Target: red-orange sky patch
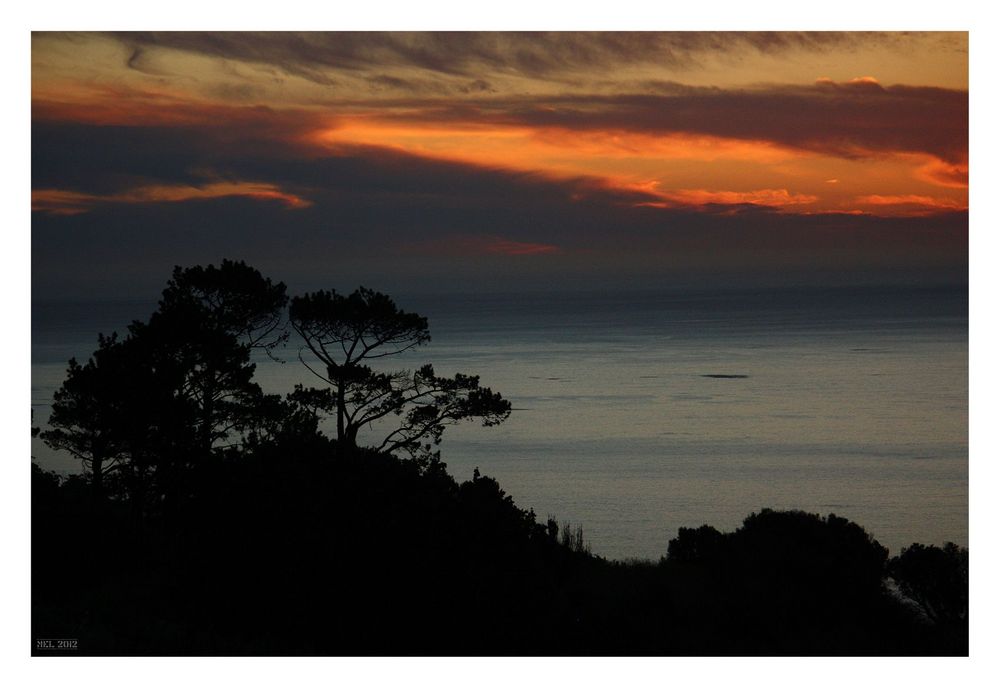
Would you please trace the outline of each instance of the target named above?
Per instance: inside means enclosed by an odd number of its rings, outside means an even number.
[[[718,205],[757,205],[780,208],[812,204],[818,200],[817,196],[790,193],[787,189],[762,189],[747,191],[727,191],[700,189],[682,189],[664,192],[651,189],[649,191],[667,200],[660,204],[653,202],[643,203],[639,205],[668,207],[672,205],[689,206]]]
[[[931,214],[939,212],[950,212],[967,210],[968,206],[952,199],[913,194],[887,196],[879,195],[869,195],[856,198],[856,203],[861,206],[874,206],[875,212],[906,216]]]
[[[494,235],[453,235],[447,238],[409,243],[404,246],[404,252],[438,256],[442,255],[460,257],[491,256],[536,256],[557,254],[561,252],[560,247],[552,244],[516,240]]]
[[[916,169],[915,174],[917,178],[938,186],[956,189],[968,189],[968,162],[956,163],[950,163],[931,156],[927,161]]]
[[[446,126],[436,122],[383,120],[375,113],[337,118],[333,124],[310,135],[315,144],[336,155],[343,146],[376,146],[429,158],[542,175],[555,179],[588,178],[596,186],[650,196],[646,205],[689,206],[753,204],[781,208],[789,212],[846,212],[865,208],[848,206],[860,196],[875,194],[884,196],[929,195],[927,186],[954,189],[938,207],[952,209],[967,204],[967,195],[961,181],[965,165],[948,163],[927,154],[887,153],[868,154],[859,148],[852,156],[840,157],[781,146],[776,143],[681,133],[658,135],[630,131],[536,127],[469,122]],[[688,186],[692,180],[707,185],[702,187]],[[886,204],[881,211],[892,214],[894,209]]]

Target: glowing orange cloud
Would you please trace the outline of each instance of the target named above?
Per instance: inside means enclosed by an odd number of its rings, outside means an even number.
[[[584,127],[579,129],[478,116],[476,107],[440,122],[433,106],[396,105],[375,110],[356,104],[334,116],[320,108],[279,110],[194,100],[176,92],[76,85],[64,93],[40,87],[33,94],[33,119],[139,126],[188,126],[209,128],[212,141],[279,141],[306,156],[344,155],[359,146],[387,149],[410,155],[562,180],[589,179],[593,187],[646,195],[650,206],[760,205],[802,213],[863,211],[877,205],[883,214],[912,215],[913,204],[856,204],[862,197],[947,196],[932,204],[919,204],[925,213],[967,207],[968,161],[948,161],[928,153],[856,150],[852,155],[836,155],[789,146],[770,140],[755,140],[686,132],[662,132]],[[179,193],[183,200],[211,195],[255,195],[203,186],[198,193],[164,187],[151,187],[102,198],[55,196],[53,190],[42,190],[33,205],[50,213],[82,212],[99,203],[168,200]],[[256,196],[282,199],[293,208],[306,202],[274,188],[257,187]],[[873,78],[863,76],[849,83],[854,87],[881,88]]]
[[[99,205],[122,203],[131,204],[142,203],[179,202],[193,200],[204,200],[228,197],[245,197],[260,200],[277,200],[292,208],[302,208],[310,206],[311,202],[296,195],[284,192],[273,184],[244,182],[214,182],[201,187],[160,185],[149,185],[110,195],[102,195],[55,189],[32,190],[32,210],[57,215],[72,215],[87,212]]]
[[[685,189],[663,192],[659,192],[649,189],[667,200],[663,202],[654,202],[640,203],[639,205],[659,207],[668,207],[672,204],[679,205],[759,205],[773,207],[782,207],[815,203],[819,197],[806,194],[794,194],[785,189],[762,189],[743,192],[739,191],[724,191],[700,189]]]
[[[902,196],[881,196],[877,195],[861,196],[857,199],[859,203],[863,203],[866,205],[923,205],[932,206],[938,208],[948,208],[954,210],[959,209],[964,210],[967,206],[961,203],[957,203],[949,198],[933,198],[930,196],[918,196],[914,194],[909,194]]]
[[[665,205],[750,204],[784,207],[812,203],[818,200],[818,196],[791,192],[786,189],[763,189],[747,191],[722,191],[696,190],[659,191],[662,180],[637,177],[647,171],[654,173],[680,161],[723,164],[727,161],[760,165],[809,157],[808,153],[782,148],[771,143],[720,138],[711,136],[678,134],[656,136],[634,132],[585,130],[580,132],[555,128],[535,128],[520,126],[477,125],[444,127],[437,125],[385,123],[375,117],[340,118],[334,127],[316,132],[312,137],[317,143],[336,153],[341,145],[360,145],[388,147],[408,154],[510,170],[546,174],[554,178],[592,178],[599,188],[636,192],[654,197],[648,205],[658,205],[660,198]]]
[[[951,164],[929,154],[885,153],[874,156],[865,151],[845,157],[785,147],[774,142],[723,138],[710,135],[678,133],[659,135],[633,131],[536,127],[519,124],[485,123],[473,119],[445,124],[419,121],[420,112],[410,112],[405,121],[381,119],[377,113],[342,116],[306,137],[327,154],[339,155],[353,146],[384,147],[410,155],[523,173],[540,174],[556,180],[590,179],[591,186],[649,196],[641,205],[664,207],[750,204],[784,209],[789,212],[839,212],[864,209],[844,207],[861,195],[926,195],[926,185],[963,190],[968,164]],[[948,208],[967,204],[966,193],[953,193]],[[894,206],[882,205],[882,211],[892,215]],[[584,189],[573,197],[586,195]]]
[[[968,189],[968,162],[952,164],[936,158],[931,158],[915,171],[915,176],[919,179],[935,185],[948,188],[963,189]]]
[[[681,133],[656,135],[618,130],[599,131],[497,124],[492,125],[451,123],[447,126],[435,124],[384,122],[373,116],[340,117],[328,128],[316,132],[312,138],[319,145],[335,149],[339,144],[384,146],[419,155],[426,155],[462,162],[505,167],[555,169],[568,173],[587,173],[606,160],[656,159],[713,161],[738,160],[761,162],[778,162],[808,155],[802,152],[786,148],[764,141],[750,141]]]
[[[875,195],[858,196],[854,202],[862,206],[869,206],[869,211],[875,214],[884,215],[916,217],[932,215],[937,213],[963,211],[968,209],[967,203],[962,203],[952,199],[913,194],[893,195]]]

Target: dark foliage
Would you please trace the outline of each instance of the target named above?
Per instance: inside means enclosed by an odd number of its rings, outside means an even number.
[[[438,461],[424,464],[366,451],[337,452],[336,442],[313,435],[260,444],[253,452],[228,456],[203,474],[179,519],[151,514],[138,532],[125,505],[110,501],[96,507],[82,478],[63,480],[36,468],[33,473],[33,636],[79,638],[82,654],[302,655],[853,654],[963,654],[966,647],[919,618],[881,588],[880,551],[855,524],[793,512],[763,512],[733,534],[706,529],[686,530],[677,540],[707,534],[715,549],[674,560],[678,544],[661,564],[609,562],[558,540],[551,529],[517,506],[493,479],[477,474],[458,484]]]
[[[678,537],[669,541],[667,556],[671,562],[709,562],[716,563],[720,562],[725,552],[726,537],[712,526],[703,525],[697,528],[679,528]]]
[[[198,475],[227,451],[257,438],[275,423],[274,412],[280,408],[293,415],[293,406],[265,396],[253,378],[255,368],[250,355],[254,347],[269,350],[284,339],[281,317],[286,300],[284,284],[275,285],[245,264],[225,260],[220,267],[175,269],[156,310],[146,322],[133,321],[125,337],[99,335],[99,347],[84,365],[70,359],[66,380],[54,396],[49,430],[40,435],[49,446],[67,451],[81,460],[96,502],[108,497],[129,503],[134,520],[141,522],[149,510],[177,511],[193,492]]]
[[[904,595],[918,604],[929,621],[953,634],[957,641],[967,643],[968,625],[968,587],[969,583],[968,550],[948,541],[943,547],[927,546],[915,543],[902,551],[900,555],[891,559],[888,565],[888,573]]]
[[[292,301],[291,321],[314,350],[339,349],[344,356],[328,355],[328,389],[298,389],[285,399],[262,394],[253,379],[252,348],[272,349],[280,340],[284,289],[241,263],[176,271],[149,323],[134,323],[125,339],[101,336],[98,349],[84,365],[71,360],[66,381],[56,396],[45,441],[80,458],[85,473],[65,479],[32,466],[32,628],[34,638],[77,638],[76,654],[167,655],[966,654],[967,650],[967,552],[949,544],[943,549],[915,545],[887,563],[887,552],[859,526],[839,517],[763,510],[730,534],[707,526],[680,530],[660,564],[609,562],[590,553],[581,526],[538,521],[477,468],[470,481],[457,483],[431,448],[446,424],[473,417],[491,425],[506,418],[510,405],[471,376],[437,377],[429,365],[413,373],[375,373],[356,352],[392,354],[426,341],[426,320],[399,311],[388,297],[362,289],[347,298],[326,291]],[[374,413],[396,414],[402,421],[380,450],[357,447],[349,428]],[[338,439],[328,438],[318,428],[323,410],[340,416]],[[912,603],[908,604],[884,584],[888,572]]]
[[[682,528],[668,547],[668,554],[662,565],[669,575],[691,586],[682,606],[687,620],[707,634],[703,642],[711,642],[718,652],[744,654],[964,654],[968,647],[941,626],[927,627],[893,597],[886,585],[887,550],[856,524],[831,514],[825,517],[798,511],[779,512],[766,509],[747,517],[741,527],[732,533],[721,533],[708,525],[695,529]],[[937,577],[938,571],[926,571],[929,576]]]

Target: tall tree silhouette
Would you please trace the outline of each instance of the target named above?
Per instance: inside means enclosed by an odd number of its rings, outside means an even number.
[[[115,470],[124,457],[127,445],[122,425],[124,413],[134,399],[128,390],[135,377],[122,375],[125,370],[122,344],[115,335],[108,337],[101,334],[98,348],[86,363],[81,365],[74,357],[69,360],[66,380],[54,394],[52,408],[48,423],[51,428],[40,434],[42,440],[52,448],[66,451],[82,461],[84,469],[90,474],[95,498],[99,499],[103,496],[105,473]]]
[[[283,283],[275,284],[242,262],[225,261],[218,267],[175,268],[156,310],[147,322],[133,321],[125,338],[101,336],[98,349],[85,365],[71,359],[66,380],[54,396],[51,429],[41,436],[52,447],[66,450],[80,458],[91,477],[95,495],[101,495],[108,470],[116,472],[134,504],[141,505],[150,494],[150,481],[166,507],[183,491],[189,470],[228,445],[237,444],[263,420],[261,409],[277,407],[252,380],[255,368],[250,355],[255,348],[269,352],[287,336],[281,318],[287,299]]]
[[[183,373],[179,361],[162,356],[156,358],[152,340],[130,334],[121,340],[114,334],[110,336],[99,335],[99,346],[85,364],[70,359],[66,380],[55,393],[47,430],[40,436],[50,447],[67,451],[81,460],[89,476],[95,500],[105,497],[107,478],[117,477],[117,483],[132,500],[137,511],[141,511],[149,481],[161,462],[161,457],[177,452],[177,447],[189,445],[190,435],[184,433],[184,419],[190,417],[195,409],[184,399],[173,392],[182,385]]]
[[[301,337],[307,349],[326,367],[320,372],[307,363],[300,352],[300,360],[318,377],[330,386],[324,389],[297,389],[293,397],[302,404],[336,417],[338,443],[347,447],[356,447],[359,430],[366,425],[394,416],[400,419],[399,425],[385,436],[377,448],[389,452],[404,450],[412,455],[430,456],[434,445],[440,442],[445,426],[476,417],[486,426],[499,424],[509,416],[510,404],[497,393],[479,385],[479,377],[458,374],[451,378],[437,376],[430,364],[413,371],[404,370],[389,372],[376,371],[367,363],[396,355],[428,343],[430,336],[426,317],[400,310],[389,296],[361,287],[347,297],[332,291],[320,291],[292,298],[289,314],[291,326]]]
[[[260,405],[261,390],[252,379],[256,364],[251,362],[251,352],[256,348],[269,353],[288,336],[282,319],[287,298],[283,282],[275,284],[244,263],[225,260],[219,266],[176,268],[164,291],[157,310],[147,324],[133,323],[131,333],[160,343],[159,353],[181,362],[185,375],[177,394],[189,400],[198,410],[197,426],[201,454],[209,454],[218,442],[223,442],[246,427],[253,410]]]
[[[159,303],[160,312],[166,313],[180,309],[197,311],[203,328],[219,331],[234,337],[243,345],[264,350],[269,352],[288,337],[283,321],[284,308],[287,303],[286,287],[282,282],[275,283],[242,261],[233,261],[226,259],[218,266],[175,268]]]

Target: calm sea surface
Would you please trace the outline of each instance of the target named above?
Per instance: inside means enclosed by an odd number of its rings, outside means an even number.
[[[511,401],[515,410],[505,425],[486,429],[473,424],[449,428],[441,449],[450,471],[462,481],[477,467],[497,479],[519,506],[581,525],[595,553],[614,558],[659,558],[679,527],[708,524],[731,530],[750,512],[767,506],[837,514],[859,522],[893,551],[913,542],[968,544],[968,322],[966,289],[844,288],[761,291],[417,296],[395,295],[399,306],[429,316],[433,342],[395,362],[398,368],[433,362],[438,373],[470,372]],[[147,317],[155,304],[131,302],[72,303],[37,302],[33,305],[32,400],[36,423],[44,425],[53,393],[62,381],[69,356],[84,358],[95,348],[97,331],[122,330],[131,319]],[[256,377],[266,391],[288,392],[297,381],[312,384],[293,343],[284,352],[285,365],[260,359]],[[43,466],[63,471],[79,470],[75,462],[35,442],[33,452]]]

